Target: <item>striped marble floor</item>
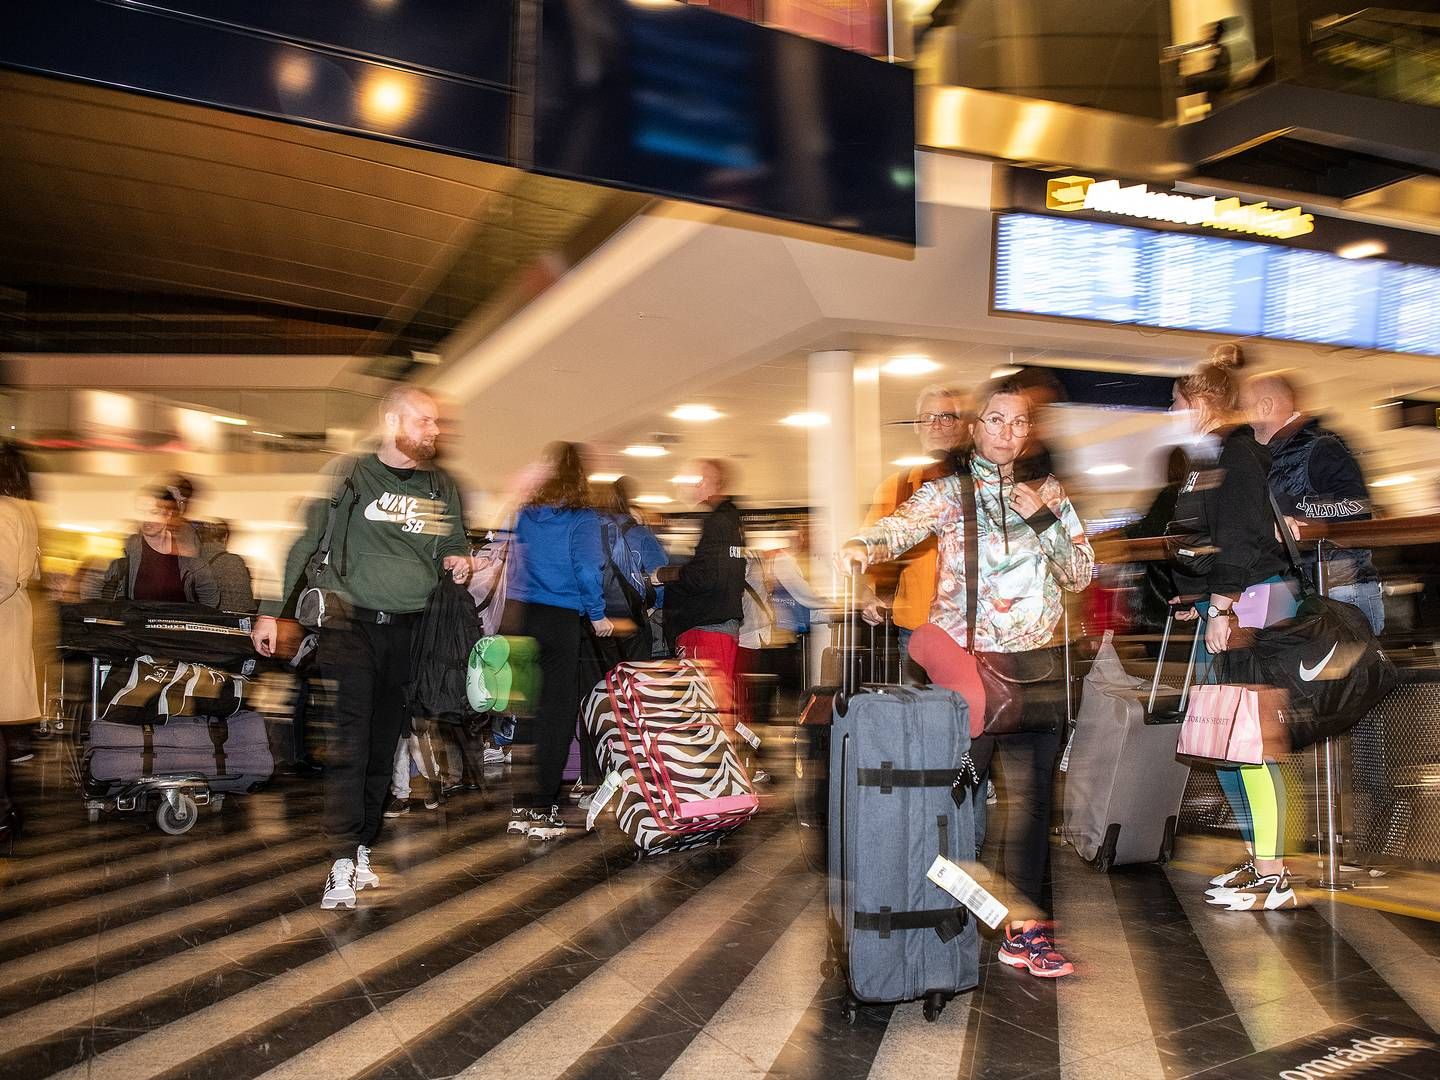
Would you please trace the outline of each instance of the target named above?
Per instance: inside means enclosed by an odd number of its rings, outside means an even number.
[[[1346,902],[1268,916],[1222,914],[1203,905],[1203,876],[1173,867],[1098,875],[1057,846],[1051,887],[1065,951],[1078,962],[1077,976],[1052,984],[985,959],[980,985],[928,1025],[916,1004],[864,1008],[854,1028],[839,1013],[843,984],[820,971],[825,945],[823,880],[804,863],[786,793],[778,791],[753,823],[719,848],[637,863],[625,838],[606,829],[544,846],[504,834],[508,787],[453,798],[437,813],[416,809],[393,823],[376,853],[382,888],[364,893],[357,911],[321,912],[317,902],[325,867],[317,832],[318,784],[288,779],[208,814],[188,837],[166,838],[144,819],[88,821],[51,754],[14,771],[29,830],[0,872],[0,1077],[344,1080],[607,1078],[1065,1078],[1269,1077],[1351,1038],[1410,1038],[1413,1050],[1384,1061],[1387,1075],[1440,1076],[1422,1046],[1440,1026],[1440,924]]]

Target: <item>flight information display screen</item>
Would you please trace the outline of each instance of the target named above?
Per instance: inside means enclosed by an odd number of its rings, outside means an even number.
[[[1440,355],[1440,268],[1373,260],[1348,260],[1330,254],[1225,238],[1154,230],[1050,216],[1017,213],[998,216],[993,303],[995,310],[1245,336],[1263,336],[1302,342]]]

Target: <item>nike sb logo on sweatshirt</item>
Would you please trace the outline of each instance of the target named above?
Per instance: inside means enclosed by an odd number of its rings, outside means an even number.
[[[450,531],[443,501],[395,493],[387,491],[381,494],[364,508],[364,516],[367,520],[399,525],[403,532],[432,535],[446,535]]]

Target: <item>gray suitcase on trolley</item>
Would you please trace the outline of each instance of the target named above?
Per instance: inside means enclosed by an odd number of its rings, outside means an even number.
[[[925,876],[937,854],[965,864],[976,859],[971,789],[957,806],[951,784],[961,769],[970,746],[968,709],[963,699],[950,691],[887,688],[837,696],[831,738],[829,806],[829,912],[833,947],[845,969],[853,996],[844,1005],[852,1023],[858,1002],[899,1002],[925,998],[925,1017],[933,1021],[950,998],[978,983],[979,943],[975,918],[949,894]]]
[[[1084,685],[1066,765],[1062,835],[1088,864],[1103,872],[1117,866],[1138,863],[1165,863],[1171,856],[1180,807],[1191,768],[1175,757],[1183,714],[1185,693],[1159,684],[1160,660],[1150,682],[1130,675],[1122,665],[1108,630]],[[1188,686],[1195,656],[1193,643],[1185,681]],[[1169,637],[1168,625],[1161,659]]]

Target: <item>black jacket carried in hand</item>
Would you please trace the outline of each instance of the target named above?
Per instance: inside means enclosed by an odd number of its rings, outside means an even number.
[[[1218,455],[1208,462],[1200,449],[1191,454],[1194,464],[1177,497],[1176,518],[1195,534],[1209,539],[1216,550],[1213,565],[1202,578],[1186,573],[1183,567],[1176,568],[1176,581],[1183,593],[1239,596],[1245,589],[1276,576],[1284,576],[1292,572],[1277,533],[1268,495],[1270,454],[1255,438],[1252,428],[1244,424],[1217,434],[1220,438]]]
[[[665,583],[664,611],[666,632],[672,641],[687,630],[733,621],[741,621],[746,568],[743,533],[738,509],[733,500],[726,498],[715,506],[704,518],[700,537],[691,559],[677,567],[667,567],[660,571],[661,580]]]

